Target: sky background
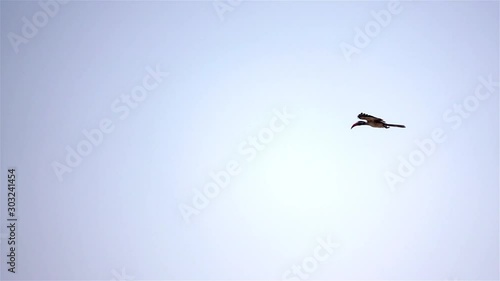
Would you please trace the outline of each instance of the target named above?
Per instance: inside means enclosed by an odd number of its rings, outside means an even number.
[[[277,279],[298,277],[286,272],[312,257],[320,239],[330,239],[339,245],[303,279],[353,280],[366,279],[482,280],[499,278],[499,2],[401,2],[401,10],[356,54],[347,59],[340,47],[343,42],[355,46],[356,27],[362,30],[374,20],[372,13],[387,9],[388,2],[242,2],[220,16],[211,2],[71,2],[61,5],[45,25],[15,51],[8,37],[11,32],[22,35],[23,20],[43,11],[38,2],[2,1],[1,6],[1,276],[2,280],[133,280],[184,279]],[[17,274],[6,272],[7,167],[17,168]],[[74,149],[86,139],[82,131],[99,128],[101,120],[111,120],[114,129],[59,181],[53,166],[55,162],[66,165],[67,146]],[[209,173],[222,171],[231,162],[239,163],[239,173],[187,222],[179,206],[193,206],[193,197],[212,181]],[[112,106],[121,95],[128,95],[156,67],[170,74],[124,117]],[[251,160],[240,148],[249,148],[248,138],[268,131],[279,110],[294,116],[268,139]],[[411,156],[420,155],[416,142],[432,138],[434,130],[442,131],[442,141],[416,165],[412,174],[403,177],[397,169]],[[406,124],[407,128],[376,129],[365,126],[349,129],[361,111],[383,118],[390,123]],[[497,82],[487,98],[478,101],[473,96],[482,78]],[[465,101],[469,102],[463,118],[453,110]],[[391,173],[402,178],[392,189],[386,175]]]

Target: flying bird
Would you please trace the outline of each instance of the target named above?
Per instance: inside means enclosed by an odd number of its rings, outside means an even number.
[[[353,124],[351,128],[351,129],[355,127],[356,126],[364,125],[368,125],[375,128],[387,128],[392,127],[407,128],[403,125],[393,124],[387,124],[383,119],[369,115],[364,113],[360,113],[357,118],[365,120],[367,121],[359,121]]]

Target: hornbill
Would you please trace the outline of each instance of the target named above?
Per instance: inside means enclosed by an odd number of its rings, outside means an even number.
[[[363,119],[367,121],[359,121],[353,124],[351,128],[351,129],[355,127],[355,126],[366,125],[377,128],[387,128],[392,127],[407,128],[403,125],[391,124],[387,124],[383,119],[369,115],[364,113],[360,113],[358,116],[359,119]]]

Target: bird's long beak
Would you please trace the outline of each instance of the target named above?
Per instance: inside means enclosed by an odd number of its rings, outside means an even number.
[[[356,123],[352,125],[351,128],[351,129],[358,125],[357,123]]]

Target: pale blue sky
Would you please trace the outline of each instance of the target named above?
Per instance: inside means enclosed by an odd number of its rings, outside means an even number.
[[[482,280],[499,278],[499,27],[499,2],[400,2],[400,10],[359,52],[347,60],[340,47],[342,43],[354,44],[357,28],[363,29],[373,21],[372,12],[387,10],[388,2],[242,2],[219,18],[212,2],[70,2],[62,5],[25,43],[13,48],[12,33],[22,36],[23,16],[32,21],[33,15],[44,11],[38,2],[1,1],[1,174],[5,175],[7,167],[18,168],[17,274],[8,273],[8,265],[2,262],[1,280],[118,280],[125,271],[128,280],[165,279],[278,279],[287,278],[341,280],[377,279]],[[220,171],[237,162],[239,174],[187,222],[181,211],[213,180],[209,174]],[[87,140],[82,130],[93,131],[103,122],[112,128],[74,168],[58,177],[53,165],[66,165],[67,147],[75,150]],[[397,172],[402,162],[419,153],[416,142],[431,138],[434,130],[441,130],[443,138],[409,177]],[[293,267],[311,261],[320,239],[332,240],[339,245],[306,274],[293,273]],[[405,124],[408,128],[375,129],[364,126],[350,129],[360,111],[384,118],[387,122]],[[147,95],[124,115],[125,97],[137,86],[149,87]],[[1,205],[2,235],[6,235],[6,180],[2,177]],[[251,147],[251,137],[273,133],[260,152]],[[386,178],[389,174],[401,177],[393,189]],[[483,87],[480,79],[493,80],[493,86]],[[292,116],[287,120],[278,117],[284,109]],[[455,111],[458,104],[466,108],[462,116]],[[8,252],[2,239],[2,261]],[[480,98],[473,97],[478,86]]]

